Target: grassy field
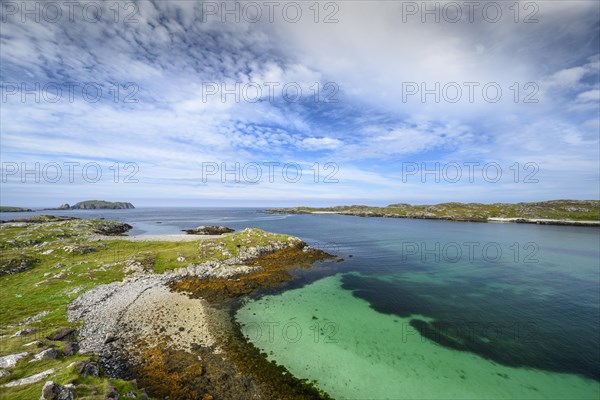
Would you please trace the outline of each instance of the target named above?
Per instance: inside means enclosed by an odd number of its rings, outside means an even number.
[[[62,384],[73,383],[77,385],[76,395],[92,399],[104,399],[107,393],[114,388],[122,395],[131,392],[141,394],[131,382],[99,377],[81,377],[72,363],[89,359],[94,356],[78,354],[33,362],[29,362],[36,353],[52,346],[60,350],[64,350],[65,342],[48,340],[47,336],[61,328],[77,326],[68,321],[66,315],[67,305],[80,294],[98,285],[122,280],[128,273],[128,266],[134,264],[143,266],[145,271],[158,273],[210,260],[220,260],[238,254],[239,247],[265,245],[270,241],[288,240],[289,236],[268,233],[257,229],[251,229],[214,239],[186,242],[136,242],[121,240],[92,240],[88,239],[113,223],[107,221],[78,219],[64,220],[49,216],[30,219],[36,223],[0,224],[0,302],[2,309],[0,316],[0,357],[26,351],[31,354],[19,361],[15,367],[9,368],[10,374],[0,378],[0,399],[20,399],[27,400],[39,398],[43,384],[49,379]],[[8,382],[42,372],[51,368],[58,369],[55,374],[34,384],[8,388],[2,386]],[[50,312],[38,321],[23,325],[24,320],[42,312]],[[33,332],[22,336],[12,337],[16,332],[25,328],[34,328]],[[38,339],[45,344],[41,347],[23,346]],[[20,267],[27,268],[19,272],[10,274],[11,269]]]
[[[269,210],[269,212],[286,213],[336,212],[342,214],[365,216],[376,216],[406,218],[474,219],[503,218],[546,219],[585,221],[600,221],[600,201],[594,200],[557,200],[553,201],[510,204],[504,203],[487,204],[477,203],[459,203],[455,202],[432,205],[411,205],[402,203],[394,204],[384,207],[376,207],[360,205],[340,206],[324,208],[299,207]]]

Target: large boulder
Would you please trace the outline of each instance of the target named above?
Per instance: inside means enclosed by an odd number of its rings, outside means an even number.
[[[47,381],[42,389],[42,393],[40,399],[41,400],[73,400],[73,395],[70,390],[63,386],[57,383],[52,381]]]
[[[187,230],[183,230],[189,234],[202,235],[222,235],[222,234],[234,232],[234,229],[229,228],[224,226],[199,226],[196,228]]]

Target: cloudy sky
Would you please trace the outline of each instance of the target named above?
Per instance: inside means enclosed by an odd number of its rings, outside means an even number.
[[[90,199],[130,201],[137,206],[247,206],[418,203],[435,203],[448,201],[511,202],[566,198],[599,199],[600,3],[596,1],[510,1],[490,2],[403,2],[399,1],[249,2],[154,1],[2,2],[1,45],[1,111],[2,205],[50,206]]]

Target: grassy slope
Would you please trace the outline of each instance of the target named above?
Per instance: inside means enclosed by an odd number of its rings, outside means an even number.
[[[386,207],[375,207],[358,205],[330,207],[326,208],[297,207],[290,209],[275,209],[281,212],[286,210],[292,212],[332,211],[343,213],[368,215],[373,214],[380,214],[384,216],[415,217],[420,217],[424,216],[446,218],[452,217],[469,218],[491,218],[495,217],[506,218],[553,219],[575,220],[580,221],[586,220],[593,221],[600,220],[600,201],[594,201],[557,200],[544,202],[508,204],[502,203],[489,204],[473,203],[445,203],[434,205],[423,205],[393,204]]]
[[[32,269],[12,275],[0,276],[0,302],[2,309],[0,316],[0,335],[7,335],[0,339],[0,356],[26,351],[36,353],[44,349],[22,346],[37,339],[61,348],[65,345],[58,341],[52,342],[44,338],[60,327],[75,326],[66,319],[66,306],[80,294],[100,284],[121,280],[125,275],[123,268],[127,261],[133,259],[144,261],[153,271],[158,273],[211,259],[226,258],[219,249],[224,247],[235,256],[239,246],[265,245],[270,241],[287,240],[288,235],[271,234],[258,230],[240,232],[216,239],[205,240],[199,248],[198,242],[133,242],[118,240],[88,241],[87,236],[92,234],[95,224],[106,224],[106,221],[80,220],[53,222],[30,224],[26,226],[0,229],[0,262],[27,257],[39,260]],[[21,360],[8,376],[0,378],[0,386],[15,379],[29,376],[51,368],[61,368],[58,374],[35,384],[11,388],[0,387],[0,399],[26,399],[39,398],[44,382],[49,379],[65,384],[74,380],[76,384],[85,383],[95,386],[101,399],[111,384],[123,394],[134,389],[130,382],[94,377],[80,378],[73,367],[66,368],[71,362],[90,358],[89,356],[75,355],[52,360],[29,363],[30,356]],[[25,326],[7,327],[43,311],[52,311],[40,321],[26,325],[40,330],[23,337],[11,338],[14,333]],[[74,246],[81,249],[92,246],[96,251],[85,254],[66,251],[64,246]],[[184,256],[187,262],[177,262],[177,256]],[[52,268],[62,263],[64,267]],[[53,250],[50,254],[42,255],[49,250]],[[62,272],[62,277],[53,277]]]

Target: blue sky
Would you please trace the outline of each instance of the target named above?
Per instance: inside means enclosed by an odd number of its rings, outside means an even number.
[[[462,5],[460,19],[454,14],[456,2],[438,1],[440,20],[420,9],[422,2],[360,1],[320,2],[316,16],[314,2],[277,3],[271,18],[264,2],[227,3],[239,15],[223,13],[221,2],[167,1],[119,2],[79,2],[71,11],[59,1],[54,8],[31,1],[24,11],[21,2],[2,2],[1,46],[1,109],[2,205],[49,206],[89,199],[130,201],[139,206],[248,206],[422,203],[453,201],[512,202],[566,198],[599,199],[600,63],[600,3],[593,1],[498,2],[482,2],[471,11]],[[297,3],[303,14],[294,21]],[[494,22],[497,4],[502,14]]]

